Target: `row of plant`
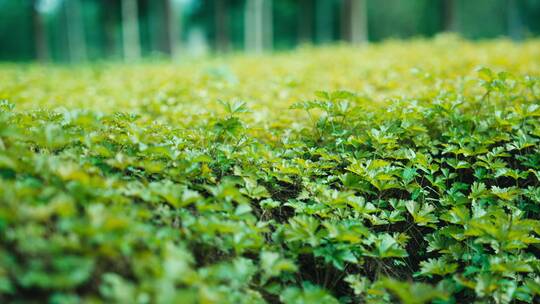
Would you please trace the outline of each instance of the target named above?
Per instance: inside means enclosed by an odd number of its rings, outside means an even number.
[[[540,300],[540,67],[531,63],[526,74],[518,66],[502,71],[466,66],[458,69],[449,79],[400,67],[405,95],[379,89],[375,92],[339,90],[315,91],[310,97],[272,104],[264,98],[246,103],[227,94],[206,111],[181,115],[173,109],[197,109],[197,101],[141,100],[132,108],[112,107],[115,111],[98,112],[90,99],[86,110],[79,105],[29,110],[29,105],[45,104],[41,95],[32,104],[20,89],[0,103],[0,298],[1,302],[98,303],[391,303],[531,303]],[[407,52],[404,48],[439,49],[436,40],[374,46],[388,54]],[[496,50],[477,45],[471,56],[498,58]],[[494,43],[528,57],[531,49],[502,42]],[[307,50],[307,62],[326,56],[334,50]],[[242,79],[237,84],[208,90],[242,90]],[[341,48],[336,50],[356,59],[356,51]],[[445,45],[467,47],[466,42],[447,41]],[[151,65],[138,69],[155,72],[161,69]],[[355,71],[340,65],[338,70],[353,75]],[[303,58],[301,54],[285,59],[288,63]],[[258,68],[281,60],[277,55]],[[0,91],[8,96],[13,83]],[[279,84],[278,92],[294,85]],[[108,91],[113,84],[102,85],[99,90]],[[44,70],[37,68],[28,75],[38,75]],[[415,82],[421,90],[414,95]]]

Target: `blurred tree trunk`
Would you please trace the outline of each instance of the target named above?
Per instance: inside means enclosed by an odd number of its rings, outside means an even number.
[[[46,62],[50,59],[47,33],[45,23],[43,16],[39,10],[38,5],[40,0],[34,0],[32,4],[32,13],[34,32],[34,37],[35,49],[36,57],[39,62]]]
[[[112,0],[101,0],[101,14],[103,29],[103,33],[104,41],[103,41],[105,57],[110,58],[114,57],[117,53],[116,32],[116,22],[117,2]]]
[[[183,7],[181,2],[172,0],[168,0],[171,1],[172,17],[171,27],[172,31],[171,32],[172,38],[171,40],[173,44],[173,57],[177,57],[181,51],[182,45],[182,41],[181,39],[183,31],[182,17],[183,13]]]
[[[177,14],[175,4],[172,0],[163,0],[162,6],[163,26],[162,49],[164,53],[172,57],[175,57],[176,51],[176,47],[178,43],[178,37]]]
[[[298,29],[298,43],[309,43],[313,42],[313,26],[314,4],[314,0],[299,0]]]
[[[272,48],[272,38],[273,34],[272,29],[272,5],[271,0],[247,0],[245,10],[245,46],[247,51],[258,53],[264,52],[263,50]]]
[[[229,51],[230,45],[230,20],[228,10],[228,0],[214,0],[215,23],[216,43],[216,49],[220,52],[225,52]]]
[[[260,40],[260,35],[261,30],[259,28],[260,26],[256,19],[257,17],[257,6],[260,1],[254,0],[246,0],[245,6],[244,19],[244,42],[246,51],[257,52],[262,48]]]
[[[326,43],[332,40],[333,36],[333,29],[334,13],[332,0],[316,0],[316,35],[318,43]]]
[[[341,13],[342,15],[342,38],[346,41],[348,41],[353,44],[362,44],[368,42],[367,21],[367,5],[366,0],[344,0]]]
[[[523,21],[520,14],[518,4],[516,0],[506,0],[507,10],[507,20],[508,36],[514,40],[519,40],[523,39]]]
[[[65,0],[66,23],[68,49],[70,61],[75,62],[80,62],[86,60],[87,56],[86,47],[86,42],[84,28],[84,21],[83,19],[80,0]]]
[[[367,43],[368,39],[368,34],[367,11],[367,0],[352,0],[351,11],[351,43],[356,44],[362,44]]]
[[[140,39],[139,35],[138,12],[138,5],[137,0],[121,0],[122,22],[122,30],[124,57],[125,60],[129,61],[136,60],[140,59],[141,54]]]
[[[456,0],[442,0],[441,12],[442,26],[443,31],[448,32],[455,32],[458,30],[457,27],[457,7]]]
[[[264,0],[263,3],[263,45],[264,49],[271,50],[273,47],[273,9],[272,0]]]
[[[350,37],[351,35],[350,31],[351,25],[351,6],[353,0],[343,0],[340,15],[341,15],[340,22],[340,32],[341,40],[348,41],[350,41]]]

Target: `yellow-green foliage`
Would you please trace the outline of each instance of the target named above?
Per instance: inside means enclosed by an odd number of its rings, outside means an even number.
[[[222,59],[199,60],[177,64],[163,63],[153,63],[134,65],[121,65],[101,64],[82,67],[46,67],[13,65],[3,66],[0,76],[0,99],[7,99],[16,104],[18,110],[42,108],[76,108],[104,112],[129,111],[162,119],[169,118],[179,124],[178,116],[191,121],[190,114],[216,111],[217,100],[227,100],[234,99],[247,101],[255,119],[273,123],[277,119],[297,122],[295,113],[287,110],[291,103],[312,98],[315,91],[349,90],[381,103],[386,98],[415,98],[436,96],[440,90],[458,88],[471,94],[478,89],[476,68],[485,66],[522,75],[540,71],[540,41],[534,40],[515,45],[509,41],[493,41],[473,43],[458,40],[452,37],[442,37],[435,40],[421,40],[412,42],[394,41],[372,45],[367,48],[331,47],[323,49],[307,49],[270,56],[258,57],[233,56]]]
[[[173,64],[159,62],[128,65],[104,63],[73,67],[22,65],[0,65],[0,302],[96,303],[245,303],[273,302],[296,303],[430,303],[482,302],[491,303],[531,302],[540,301],[540,40],[530,40],[519,44],[506,41],[467,42],[453,36],[441,36],[432,40],[392,41],[360,48],[337,46],[264,56],[233,56]]]

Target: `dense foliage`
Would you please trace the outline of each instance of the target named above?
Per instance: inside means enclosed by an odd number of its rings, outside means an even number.
[[[2,66],[0,70],[0,190],[0,301],[67,303],[92,302],[142,303],[340,303],[432,303],[497,303],[540,301],[540,40],[516,44],[505,41],[474,43],[444,37],[429,41],[389,42],[360,49],[336,47],[263,57],[236,57],[170,66],[158,63],[129,66],[110,65],[79,67]]]

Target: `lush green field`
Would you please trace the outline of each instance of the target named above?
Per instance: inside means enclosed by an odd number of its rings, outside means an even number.
[[[528,303],[540,301],[540,40],[514,44],[508,41],[466,42],[450,36],[427,41],[388,42],[359,49],[342,46],[298,51],[262,57],[225,57],[176,64],[144,63],[135,65],[97,64],[79,67],[0,65],[0,198],[0,302],[100,303],[249,303],[270,302],[299,303],[430,303]]]

